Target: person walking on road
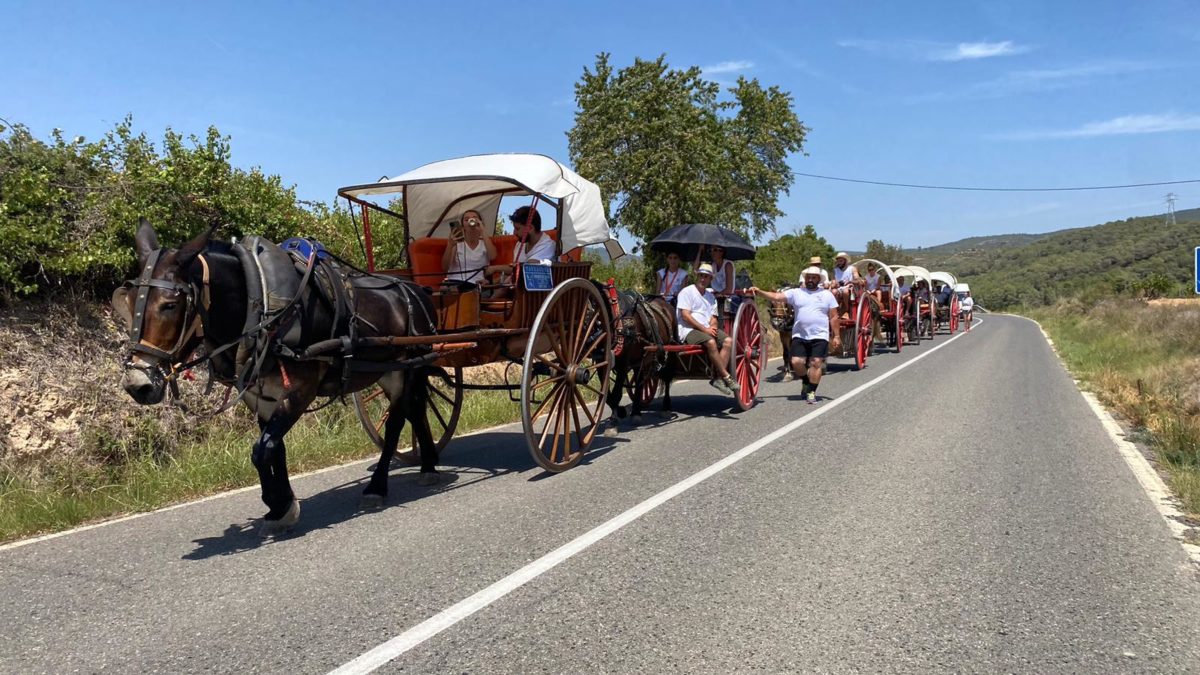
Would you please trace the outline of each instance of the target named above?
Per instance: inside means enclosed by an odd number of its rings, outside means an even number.
[[[708,263],[701,263],[697,269],[695,283],[684,288],[677,296],[677,322],[678,333],[684,344],[704,345],[715,376],[709,383],[726,395],[733,396],[739,385],[730,377],[727,367],[732,341],[718,326],[717,305],[716,298],[709,287],[713,278],[713,267]]]
[[[816,393],[822,374],[822,368],[831,346],[836,353],[841,349],[837,301],[828,289],[821,288],[821,269],[816,267],[808,267],[803,272],[804,286],[779,292],[773,292],[751,287],[750,292],[776,302],[787,302],[793,309],[794,321],[790,352],[791,365],[795,377],[803,380],[802,395],[809,404],[816,404]]]

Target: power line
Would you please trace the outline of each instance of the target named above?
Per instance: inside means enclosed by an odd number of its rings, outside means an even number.
[[[930,185],[868,180],[795,172],[797,176],[834,181],[885,186],[921,189],[961,191],[1018,192],[1049,192],[1106,190],[1175,185],[1195,183],[1200,183],[1200,179],[1116,185],[1065,187],[986,187]]]

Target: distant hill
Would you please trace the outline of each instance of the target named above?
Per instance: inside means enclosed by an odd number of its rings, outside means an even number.
[[[973,237],[931,247],[903,250],[907,254],[913,256],[918,265],[923,260],[939,260],[964,251],[1019,247],[1058,233],[1066,230],[1040,234],[1009,234]]]
[[[1062,230],[1041,235],[1005,235],[997,237],[978,237],[910,252],[925,267],[949,271],[970,285],[979,302],[989,308],[1050,303],[1061,297],[1074,296],[1097,297],[1103,294],[1126,290],[1155,273],[1165,276],[1178,292],[1191,287],[1194,248],[1200,245],[1200,208],[1176,212],[1176,225],[1168,225],[1162,215],[1132,218],[1089,227]]]

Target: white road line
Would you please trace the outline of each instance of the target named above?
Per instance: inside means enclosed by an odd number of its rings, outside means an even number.
[[[369,673],[496,601],[684,492],[813,420],[847,402],[857,395],[967,334],[964,332],[952,337],[926,352],[855,388],[798,419],[748,445],[668,488],[494,583],[332,671],[330,675],[345,675]],[[975,321],[973,327],[983,323],[981,319]]]
[[[1200,565],[1200,547],[1187,542],[1189,526],[1185,524],[1185,515],[1178,507],[1179,502],[1158,473],[1135,445],[1127,439],[1121,426],[1093,394],[1082,389],[1079,380],[1072,378],[1080,393],[1111,438],[1128,467],[1167,525],[1172,534],[1195,564]],[[1051,337],[1037,321],[1028,317],[1021,317],[1036,324],[1065,370],[1070,373],[1063,362]]]

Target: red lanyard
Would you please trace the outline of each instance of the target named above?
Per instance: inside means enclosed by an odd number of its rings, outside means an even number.
[[[681,268],[675,271],[670,277],[667,277],[667,270],[664,268],[663,279],[664,286],[661,290],[660,295],[670,295],[674,280],[682,270]]]

